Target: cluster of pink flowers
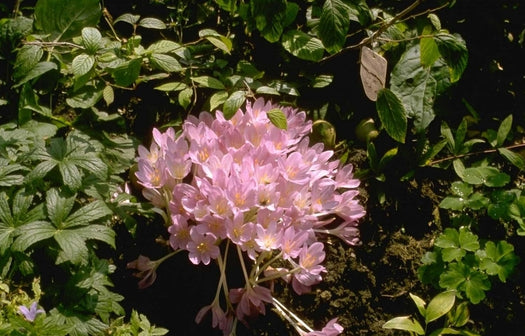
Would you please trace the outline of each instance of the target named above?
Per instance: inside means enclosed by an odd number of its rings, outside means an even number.
[[[290,107],[277,107],[258,98],[253,104],[247,103],[244,113],[241,109],[228,121],[219,110],[214,115],[203,111],[198,118],[190,115],[184,123],[180,135],[170,128],[163,133],[155,129],[150,148],[139,146],[137,179],[144,186],[143,195],[158,208],[165,209],[171,246],[175,250],[187,250],[192,264],[209,264],[211,260],[217,260],[222,273],[225,269],[226,255],[232,244],[252,267],[250,271],[244,269],[246,283],[245,288],[229,289],[228,306],[225,313],[216,300],[202,311],[212,310],[215,325],[226,331],[232,327],[231,319],[233,314],[241,321],[247,316],[265,312],[265,303],[272,303],[271,288],[262,285],[263,282],[281,278],[290,283],[298,294],[309,292],[311,286],[320,282],[325,269],[321,264],[325,257],[324,244],[318,240],[318,235],[331,234],[352,245],[359,244],[358,219],[364,215],[364,210],[356,198],[359,180],[353,178],[352,165],[341,165],[338,160],[331,160],[334,153],[320,144],[310,146],[308,135],[311,131],[311,122],[306,120],[306,114]],[[282,114],[286,119],[286,127],[280,128],[273,124],[266,113],[271,110]],[[272,261],[285,260],[290,267],[273,268]],[[246,261],[241,260],[243,269]]]

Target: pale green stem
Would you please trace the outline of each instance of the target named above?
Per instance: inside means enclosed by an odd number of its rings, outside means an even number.
[[[277,273],[273,275],[259,279],[256,280],[256,283],[261,283],[267,281],[272,280],[283,277],[287,275],[295,273],[300,270],[301,270],[301,267],[297,267],[293,269],[283,273]]]
[[[301,319],[275,298],[271,298],[274,306],[280,314],[283,317],[291,323],[300,335],[303,335],[314,330],[310,327]]]
[[[243,257],[242,252],[239,246],[238,245],[236,246],[240,262],[243,273],[245,278],[246,284],[251,286],[251,282],[247,272]]]
[[[283,255],[283,253],[281,250],[279,253],[272,258],[261,267],[259,269],[257,273],[254,278],[257,279],[269,266]]]

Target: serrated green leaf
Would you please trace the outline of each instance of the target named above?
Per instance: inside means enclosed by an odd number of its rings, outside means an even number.
[[[433,107],[437,96],[450,86],[449,74],[448,69],[442,60],[437,60],[431,67],[422,67],[420,60],[420,47],[418,43],[406,50],[394,67],[391,73],[390,84],[390,88],[401,100],[406,112],[407,117],[414,119],[414,124],[416,132],[421,132],[425,130],[435,117],[435,113]]]
[[[470,276],[466,280],[464,284],[464,289],[467,297],[473,304],[477,304],[482,301],[485,297],[485,292],[491,288],[491,284],[486,275],[479,272],[474,272],[468,275]]]
[[[305,33],[297,30],[290,30],[282,35],[281,42],[284,49],[293,55],[301,59],[316,62],[322,59],[324,52],[324,46],[320,40]]]
[[[44,61],[36,64],[32,69],[25,73],[25,77],[24,75],[13,87],[15,88],[20,86],[31,80],[41,76],[46,73],[52,70],[57,70],[58,68],[56,64],[52,62]]]
[[[458,238],[459,242],[459,246],[464,250],[474,252],[478,250],[480,246],[479,243],[477,235],[473,234],[470,230],[464,227],[463,227],[459,229],[459,234]]]
[[[488,241],[485,246],[484,253],[480,255],[481,259],[480,264],[480,269],[486,271],[490,275],[497,275],[502,282],[506,282],[509,275],[513,273],[515,266],[519,263],[519,259],[514,252],[514,246],[504,241],[499,241],[497,244],[491,241]]]
[[[33,45],[23,45],[18,51],[14,67],[14,78],[17,79],[24,77],[27,73],[37,65],[41,59],[43,55],[43,51],[41,46]]]
[[[473,191],[473,187],[469,184],[463,182],[457,181],[456,181],[452,183],[451,188],[451,192],[455,195],[460,197],[465,198],[471,195]]]
[[[89,203],[83,206],[70,215],[64,220],[62,224],[64,228],[87,225],[99,219],[109,215],[113,212],[106,206],[104,202],[98,200]]]
[[[83,261],[87,261],[88,257],[88,249],[85,242],[85,238],[78,234],[78,230],[69,230],[56,230],[53,236],[57,242],[61,249],[60,253],[57,259],[57,263],[61,263],[66,261],[70,261],[74,264],[78,264]]]
[[[83,175],[80,171],[75,164],[67,161],[62,161],[58,163],[58,167],[62,177],[64,184],[73,190],[77,190],[81,187]]]
[[[498,129],[497,134],[496,143],[496,147],[501,147],[505,141],[512,127],[513,118],[511,113],[511,115],[507,116],[501,123]]]
[[[180,91],[188,88],[187,84],[186,84],[182,82],[170,82],[158,86],[154,88],[157,90],[169,92],[170,91]]]
[[[151,44],[146,50],[146,52],[152,53],[163,54],[171,52],[183,47],[181,45],[177,43],[170,40],[161,40]]]
[[[504,157],[511,163],[515,166],[521,170],[525,170],[525,159],[521,155],[510,150],[506,148],[498,148],[498,152]]]
[[[318,35],[322,42],[328,52],[333,53],[340,51],[345,43],[346,38],[346,34],[349,28],[351,9],[349,5],[344,0],[325,0],[319,21],[318,31]]]
[[[221,90],[224,90],[225,88],[224,84],[222,82],[215,78],[210,76],[198,76],[190,78],[194,81],[204,87],[209,88]]]
[[[14,241],[11,247],[13,250],[20,251],[26,251],[30,247],[35,244],[39,242],[51,238],[55,234],[56,228],[48,222],[44,221],[38,221],[30,223],[20,226],[16,231],[17,237]]]
[[[80,54],[75,57],[72,62],[72,70],[74,75],[78,77],[86,74],[92,69],[95,62],[95,60],[94,56],[85,54]]]
[[[210,111],[214,111],[214,110],[225,102],[228,97],[228,92],[224,91],[219,91],[210,96],[209,103],[210,107]]]
[[[287,130],[287,119],[283,111],[279,108],[274,108],[268,111],[267,112],[267,116],[272,124],[281,129],[286,130]]]
[[[140,15],[134,15],[129,13],[125,13],[116,18],[113,22],[113,24],[116,24],[118,22],[124,22],[134,25],[139,21],[140,17]]]
[[[426,310],[425,320],[426,324],[436,320],[446,314],[451,310],[454,305],[456,296],[456,292],[452,290],[453,291],[448,291],[440,293],[433,298],[429,303]]]
[[[433,36],[427,36],[432,34],[433,28],[430,26],[425,26],[423,29],[422,34],[426,37],[422,37],[420,41],[420,60],[422,65],[426,67],[430,67],[439,59],[440,55],[437,44],[435,41]]]
[[[404,144],[407,130],[407,122],[406,113],[402,103],[394,92],[385,88],[378,91],[376,106],[380,120],[388,134],[395,140]]]
[[[76,195],[68,196],[64,193],[55,188],[54,188],[47,191],[46,196],[46,208],[48,217],[54,225],[58,228],[62,228],[64,222],[69,215],[74,205]]]
[[[407,331],[416,333],[418,335],[424,335],[425,333],[422,327],[418,321],[413,319],[409,316],[399,316],[401,317],[396,317],[390,320],[383,324],[382,328],[389,329],[394,329]]]
[[[140,73],[142,62],[141,58],[137,58],[132,60],[125,62],[119,65],[119,66],[112,70],[112,75],[117,85],[126,87],[134,83],[137,79]]]
[[[138,25],[145,28],[162,30],[167,28],[166,24],[162,21],[156,18],[148,17],[141,19],[138,23]]]
[[[468,59],[468,51],[464,40],[458,36],[447,34],[438,34],[435,39],[440,53],[442,57],[445,61],[449,69],[449,76],[451,83],[457,82],[461,77],[467,65]]]
[[[193,89],[189,87],[180,91],[178,97],[178,101],[181,106],[186,109],[191,103],[191,100],[193,96]]]
[[[182,66],[180,64],[177,59],[170,55],[154,53],[150,55],[150,60],[153,66],[154,66],[159,69],[169,72],[178,72],[182,70]]]
[[[432,13],[430,13],[427,17],[432,24],[432,26],[436,29],[434,30],[440,31],[441,29],[441,23],[439,18],[436,14]]]
[[[101,14],[101,7],[98,0],[78,0],[74,1],[64,0],[39,0],[36,4],[34,13],[35,17],[35,26],[45,34],[49,35],[50,40],[55,41],[62,41],[78,35],[84,27],[93,27],[98,24]]]
[[[84,109],[88,109],[93,107],[99,102],[103,95],[103,87],[95,87],[91,85],[84,85],[81,89],[77,90],[73,96],[66,98],[66,102],[69,106],[73,108]]]
[[[238,91],[234,92],[228,97],[224,103],[223,108],[223,112],[225,119],[229,119],[235,115],[240,107],[244,104],[246,97],[245,92],[243,91]]]
[[[114,91],[111,85],[106,85],[103,90],[102,92],[102,96],[107,106],[111,105],[114,101]]]
[[[269,1],[254,1],[250,3],[250,11],[256,27],[264,38],[269,42],[273,43],[278,41],[283,31],[285,22],[287,19],[287,5],[285,0],[273,0]]]
[[[83,28],[81,33],[82,37],[82,42],[84,46],[89,53],[93,54],[99,50],[101,48],[102,44],[102,36],[100,32],[97,28],[90,27],[86,27],[84,28]]]

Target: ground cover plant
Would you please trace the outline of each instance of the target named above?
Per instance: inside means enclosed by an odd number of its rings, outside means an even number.
[[[389,335],[406,334],[517,335],[523,330],[525,293],[520,266],[524,257],[525,209],[523,190],[524,81],[523,74],[524,9],[518,1],[479,4],[471,1],[257,0],[170,1],[20,0],[0,6],[0,332],[6,335]]]

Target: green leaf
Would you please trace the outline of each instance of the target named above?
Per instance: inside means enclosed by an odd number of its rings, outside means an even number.
[[[453,83],[458,81],[461,77],[467,65],[468,59],[468,51],[465,42],[461,37],[453,35],[439,33],[441,34],[436,35],[435,40],[438,46],[439,51],[442,57],[445,61],[449,69],[450,82]]]
[[[462,263],[453,262],[455,263],[449,263],[448,270],[441,274],[439,284],[443,288],[452,289],[464,292],[469,300],[473,303],[476,304],[485,298],[485,291],[490,289],[490,281],[488,280],[486,275],[479,272]]]
[[[148,17],[141,19],[138,23],[138,25],[145,28],[162,30],[167,28],[166,24],[162,21],[156,18]]]
[[[112,214],[111,210],[106,206],[104,202],[100,200],[96,200],[85,205],[80,208],[70,215],[63,221],[62,226],[64,228],[86,225],[89,223],[99,220],[99,219]]]
[[[387,133],[395,140],[404,144],[407,130],[407,124],[406,113],[403,105],[395,93],[387,88],[379,90],[376,104],[376,108],[378,112],[378,115]]]
[[[434,245],[443,249],[442,252],[443,261],[449,262],[455,260],[461,260],[465,255],[467,251],[476,251],[479,247],[478,237],[472,233],[466,228],[460,228],[459,232],[455,229],[451,228],[447,228],[435,241]]]
[[[471,195],[473,191],[473,187],[469,184],[462,182],[458,181],[454,181],[451,186],[451,190],[453,194],[463,198],[465,198]]]
[[[224,91],[219,91],[210,96],[209,103],[210,107],[209,108],[210,111],[214,111],[216,108],[224,103],[228,97],[228,92]]]
[[[485,292],[491,288],[491,284],[486,275],[479,272],[474,272],[469,275],[464,284],[465,292],[468,299],[474,304],[481,302],[485,297]]]
[[[177,43],[170,40],[160,40],[150,45],[146,50],[147,53],[152,53],[163,54],[171,52],[183,47],[181,45]]]
[[[102,36],[100,32],[97,28],[90,27],[86,27],[84,28],[83,28],[81,33],[82,37],[82,41],[84,46],[89,53],[92,54],[96,53],[101,47],[102,45]]]
[[[198,76],[190,78],[194,81],[204,87],[209,88],[221,90],[224,90],[225,88],[224,84],[222,82],[215,78],[210,76]]]
[[[17,236],[11,248],[17,251],[26,251],[30,247],[35,244],[39,242],[51,238],[55,234],[56,228],[48,222],[44,221],[37,221],[30,223],[26,224],[19,227],[16,232]]]
[[[66,98],[66,102],[70,107],[82,109],[88,109],[94,106],[102,98],[103,94],[103,89],[100,87],[95,87],[91,85],[84,85],[81,89],[77,90],[73,96]]]
[[[191,100],[193,96],[193,89],[189,87],[180,91],[178,97],[178,101],[181,106],[186,109],[191,103]]]
[[[521,170],[525,170],[525,159],[521,155],[510,150],[502,147],[503,148],[498,148],[498,152],[504,157],[511,163],[515,166]]]
[[[277,108],[270,109],[272,110],[267,111],[267,115],[271,123],[277,127],[284,130],[287,130],[287,119],[285,115],[281,109]]]
[[[112,76],[115,80],[115,83],[120,86],[124,86],[126,87],[134,83],[137,79],[140,73],[142,62],[141,58],[137,58],[132,60],[125,62],[121,64],[112,71]]]
[[[18,51],[16,59],[14,66],[14,73],[13,75],[16,80],[23,77],[37,65],[41,59],[43,55],[43,51],[41,46],[33,45],[23,45]]]
[[[152,53],[149,58],[153,66],[154,66],[159,69],[169,72],[178,72],[182,70],[182,66],[180,64],[177,60],[177,59],[172,56],[164,54]]]
[[[414,124],[416,132],[421,132],[425,130],[435,117],[435,113],[433,108],[436,98],[450,86],[450,81],[448,77],[448,70],[444,63],[440,60],[436,61],[431,67],[422,67],[420,60],[420,46],[417,44],[406,50],[394,67],[391,73],[390,81],[391,85],[390,89],[400,98],[406,111],[407,117],[414,118]]]
[[[118,22],[124,22],[134,25],[139,21],[140,17],[140,15],[134,15],[129,13],[125,13],[116,18],[113,22],[113,24],[116,24]]]
[[[399,316],[401,317],[396,317],[390,320],[383,324],[382,328],[389,329],[395,329],[407,331],[416,333],[418,335],[424,335],[425,333],[422,327],[418,321],[413,319],[409,316]]]
[[[106,85],[103,90],[102,92],[102,96],[107,106],[111,105],[114,101],[114,91],[111,85]]]
[[[345,43],[346,39],[346,34],[349,28],[351,9],[348,4],[341,0],[325,0],[320,17],[318,29],[318,35],[326,49],[330,53],[334,53],[340,51]]]
[[[63,224],[73,208],[76,197],[76,195],[69,196],[55,188],[54,188],[47,191],[46,196],[46,208],[48,217],[55,226],[60,229],[63,227]]]
[[[34,13],[35,17],[35,25],[38,29],[42,30],[44,34],[50,35],[50,40],[55,41],[63,41],[80,34],[81,30],[85,27],[93,27],[98,24],[101,14],[101,8],[99,0],[39,0],[36,4]]]
[[[439,203],[439,207],[443,209],[454,210],[458,211],[464,209],[467,203],[465,198],[461,197],[447,196]]]
[[[305,33],[297,30],[290,30],[285,33],[282,36],[281,42],[284,49],[293,55],[301,59],[316,62],[322,59],[324,52],[324,46],[320,40]]]
[[[235,115],[240,107],[244,104],[246,97],[245,92],[243,91],[238,91],[234,92],[228,97],[224,103],[223,108],[223,112],[225,119],[229,119]]]
[[[92,69],[95,62],[95,60],[94,56],[85,54],[80,54],[75,57],[72,62],[72,66],[73,74],[78,77],[86,74]]]
[[[186,84],[182,82],[170,82],[158,86],[154,88],[157,90],[169,92],[170,91],[180,91],[188,88],[187,84]]]
[[[463,181],[471,184],[478,185],[484,184],[489,187],[500,187],[504,186],[510,182],[510,177],[508,174],[500,172],[497,168],[493,167],[469,167],[471,168],[466,168],[462,177]]]
[[[485,271],[488,275],[497,275],[502,282],[506,282],[507,277],[514,272],[515,266],[519,263],[519,259],[514,252],[514,246],[504,241],[499,241],[497,244],[491,241],[488,241],[485,246],[484,251],[477,255],[481,258],[480,265],[480,269]]]
[[[250,10],[255,22],[256,27],[264,38],[271,43],[277,42],[282,35],[284,26],[290,18],[287,17],[287,14],[293,14],[293,12],[287,12],[287,2],[284,0],[259,0],[250,2]]]
[[[52,62],[44,61],[38,63],[21,78],[13,87],[15,88],[27,82],[40,76],[49,71],[58,69],[57,65]]]
[[[416,305],[417,308],[421,316],[425,317],[426,315],[426,310],[425,306],[426,304],[423,299],[411,293],[409,293],[410,298],[411,298]]]
[[[440,55],[437,44],[435,41],[433,36],[428,37],[422,37],[420,41],[420,60],[422,65],[426,67],[432,66],[438,59]],[[424,36],[432,34],[433,28],[430,26],[424,26],[422,33]]]
[[[437,295],[430,301],[426,310],[425,321],[426,325],[430,322],[434,321],[448,313],[454,305],[456,296],[456,292],[452,290],[453,291],[449,291],[443,292]]]
[[[216,47],[228,54],[231,52],[232,46],[232,41],[228,38],[218,33],[214,30],[210,29],[204,29],[199,31],[199,37],[204,38],[214,45]]]
[[[496,145],[495,147],[501,147],[505,141],[512,127],[513,118],[511,114],[502,121],[499,127],[497,132]]]

